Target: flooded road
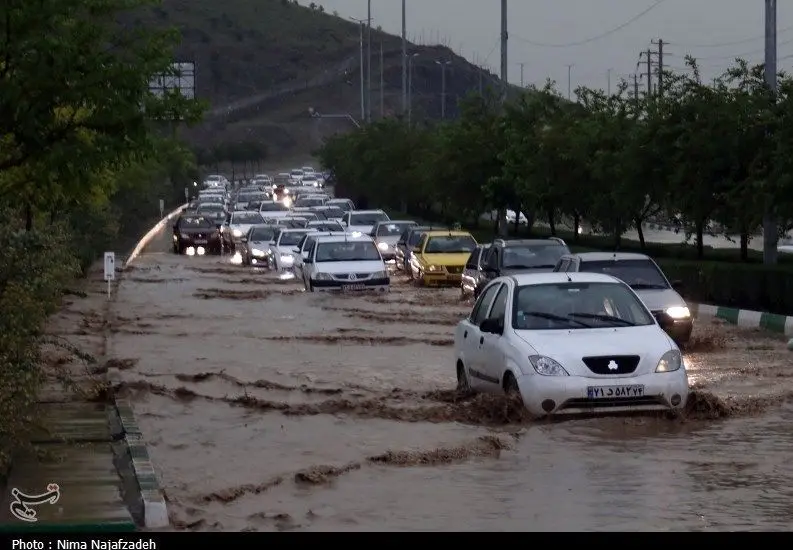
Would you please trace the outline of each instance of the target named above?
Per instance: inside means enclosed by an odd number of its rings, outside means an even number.
[[[169,503],[173,530],[304,530],[789,530],[793,520],[792,406],[785,401],[793,394],[793,356],[778,339],[705,319],[699,322],[687,361],[694,391],[686,419],[646,417],[582,419],[559,422],[529,422],[514,404],[489,396],[460,399],[455,393],[452,326],[469,311],[456,290],[417,289],[395,276],[390,296],[330,296],[306,293],[295,283],[226,263],[218,257],[186,258],[169,253],[166,234],[123,276],[115,305],[110,353],[127,364],[120,389],[132,400]]]

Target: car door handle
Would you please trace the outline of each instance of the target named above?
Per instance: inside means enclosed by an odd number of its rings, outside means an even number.
[[[466,337],[467,339],[468,331],[465,331],[463,336],[464,340]]]
[[[484,340],[484,338],[482,335],[480,338],[479,344],[480,342],[480,345],[482,345]]]

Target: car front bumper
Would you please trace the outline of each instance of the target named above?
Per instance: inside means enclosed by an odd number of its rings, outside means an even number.
[[[682,368],[677,371],[668,373],[653,373],[632,377],[596,378],[573,376],[545,376],[537,374],[519,376],[517,380],[523,401],[530,413],[536,416],[588,414],[597,413],[616,413],[650,411],[679,411],[684,409],[689,392],[687,373]],[[588,395],[590,387],[628,387],[643,386],[642,395],[631,395],[626,397],[594,398]],[[672,405],[673,396],[678,396],[679,400],[676,405]]]
[[[686,344],[690,339],[693,329],[693,319],[691,318],[685,319],[675,320],[674,326],[667,330],[667,334],[677,343],[680,345]]]
[[[323,280],[319,281],[311,279],[312,286],[316,291],[335,292],[388,292],[390,289],[390,278],[379,278],[377,279],[360,280],[355,282],[347,281],[339,281],[333,280],[329,281]]]
[[[462,273],[436,272],[422,272],[421,282],[426,286],[437,286],[460,285],[462,280]]]

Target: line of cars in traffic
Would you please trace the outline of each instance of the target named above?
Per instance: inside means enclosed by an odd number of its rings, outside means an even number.
[[[391,220],[383,210],[357,210],[350,199],[334,198],[304,181],[279,184],[276,177],[264,184],[246,184],[235,190],[208,187],[200,192],[196,202],[174,225],[174,251],[201,254],[200,249],[233,253],[241,264],[296,277],[307,291],[389,291],[391,279],[386,261],[421,286],[459,286],[462,298],[475,298],[470,315],[456,326],[454,343],[457,380],[459,390],[518,394],[529,411],[538,416],[610,411],[677,411],[684,408],[688,394],[688,380],[680,348],[689,340],[694,322],[685,302],[655,262],[645,255],[620,253],[572,253],[562,239],[499,239],[481,245],[468,231],[423,225],[411,220]]]

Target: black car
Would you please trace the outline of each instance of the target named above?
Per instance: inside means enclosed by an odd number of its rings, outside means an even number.
[[[494,240],[484,253],[481,261],[483,265],[481,277],[474,291],[474,296],[478,297],[479,293],[487,284],[491,280],[500,276],[521,273],[534,273],[553,272],[560,257],[571,252],[563,240],[555,237],[551,237],[547,239],[516,239],[512,240],[498,239]]]
[[[218,254],[222,252],[221,228],[214,219],[200,215],[182,215],[173,225],[173,251],[178,254],[184,254],[191,248],[197,255],[200,247],[207,253]]]
[[[397,242],[395,246],[395,263],[397,270],[404,271],[410,275],[411,271],[408,266],[412,251],[417,245],[422,236],[429,231],[449,229],[445,227],[421,226],[413,226],[405,229]]]
[[[486,257],[485,251],[490,247],[488,243],[483,245],[478,245],[468,258],[461,279],[461,295],[463,299],[467,298],[474,295],[477,287],[481,281],[485,279],[484,270],[484,260]]]

